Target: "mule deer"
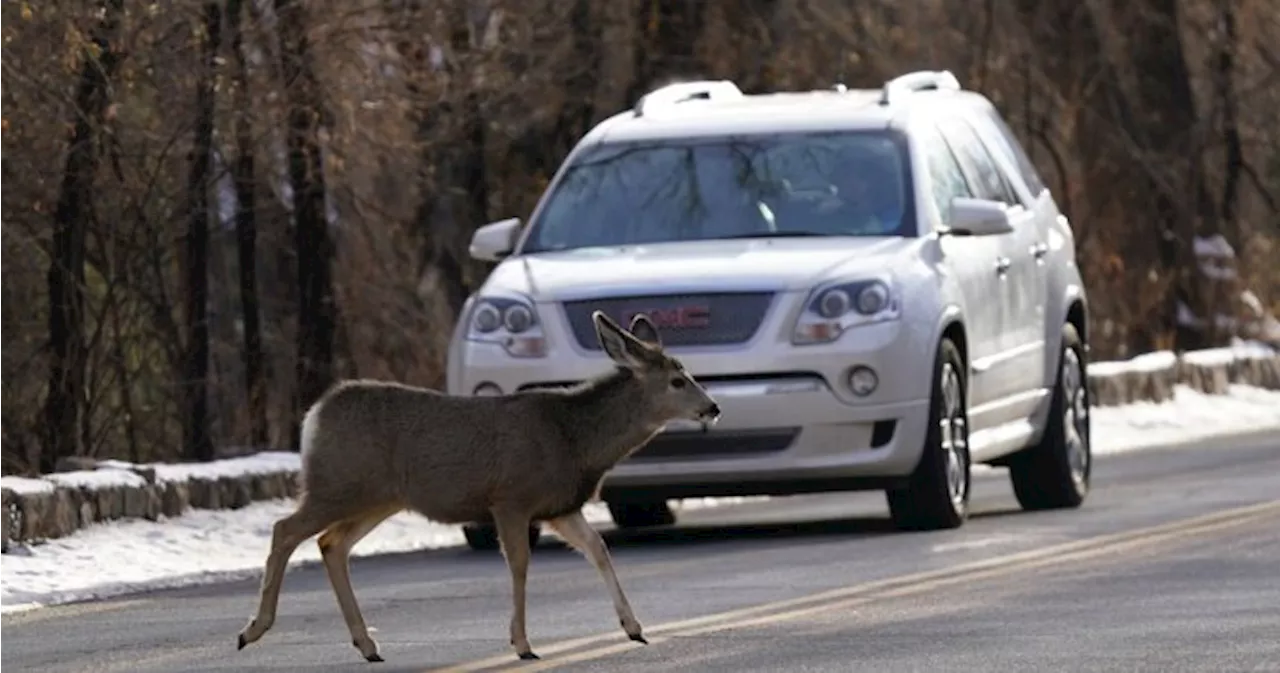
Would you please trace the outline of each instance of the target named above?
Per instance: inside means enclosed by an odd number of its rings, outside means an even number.
[[[645,644],[641,628],[618,581],[604,542],[580,510],[597,492],[604,474],[675,420],[714,422],[721,412],[715,402],[675,359],[664,353],[655,325],[644,315],[637,316],[626,331],[598,310],[593,315],[598,340],[616,367],[607,374],[568,389],[532,391],[493,397],[461,397],[389,382],[349,381],[337,384],[309,409],[302,424],[300,501],[297,511],[275,523],[257,613],[238,636],[238,649],[261,638],[274,622],[282,579],[290,556],[300,543],[318,533],[323,562],[353,642],[367,661],[382,661],[376,642],[370,637],[350,584],[348,557],[351,548],[385,519],[406,508],[443,524],[493,519],[511,577],[513,601],[509,640],[521,659],[536,659],[525,630],[525,585],[530,552],[528,526],[545,521],[594,565],[605,582],[623,630],[631,639]]]

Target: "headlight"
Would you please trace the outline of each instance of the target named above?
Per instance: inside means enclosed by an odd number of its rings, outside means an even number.
[[[468,319],[467,340],[501,344],[509,355],[522,358],[543,357],[546,353],[546,342],[532,304],[523,299],[490,296],[478,298],[472,308]]]
[[[870,279],[819,287],[807,300],[805,308],[797,322],[793,336],[793,343],[800,345],[835,342],[847,329],[861,325],[896,319],[900,316],[900,299],[887,282],[877,279]]]

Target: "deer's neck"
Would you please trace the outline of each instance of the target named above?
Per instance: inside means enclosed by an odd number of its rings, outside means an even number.
[[[664,425],[648,417],[641,384],[630,370],[620,368],[570,393],[567,400],[571,409],[569,425],[566,429],[574,445],[591,467],[606,469],[618,463],[639,445],[652,437]]]

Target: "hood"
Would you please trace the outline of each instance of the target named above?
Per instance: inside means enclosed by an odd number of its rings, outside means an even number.
[[[848,274],[879,271],[901,263],[901,253],[920,244],[920,239],[884,238],[823,237],[818,238],[693,241],[604,248],[584,248],[567,251],[537,253],[510,258],[499,265],[485,282],[485,290],[521,292],[539,301],[564,301],[587,297],[691,291],[769,291],[804,290],[828,278]]]

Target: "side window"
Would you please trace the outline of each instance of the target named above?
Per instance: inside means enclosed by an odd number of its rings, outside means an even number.
[[[1011,187],[1004,178],[999,169],[973,129],[965,122],[953,118],[940,123],[940,129],[954,150],[978,198],[1001,201],[1010,206],[1022,204]]]
[[[926,143],[928,167],[932,185],[932,197],[943,220],[947,217],[952,199],[958,197],[973,197],[964,175],[954,155],[938,131],[932,131],[922,135]]]
[[[988,126],[993,127],[993,132],[989,134],[1001,148],[1013,161],[1018,168],[1019,173],[1033,196],[1038,196],[1045,190],[1046,186],[1031,160],[1013,132],[995,109],[988,109],[983,117]]]

